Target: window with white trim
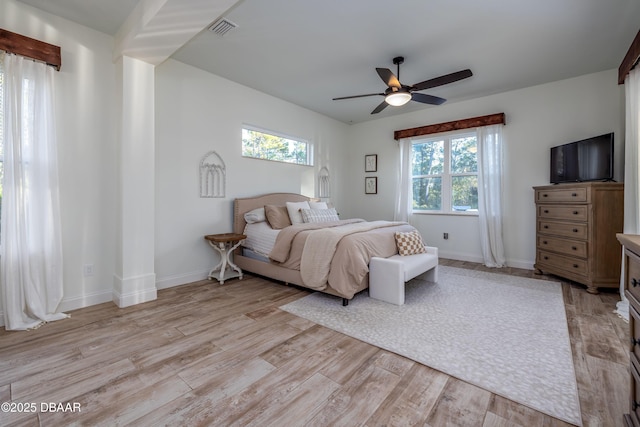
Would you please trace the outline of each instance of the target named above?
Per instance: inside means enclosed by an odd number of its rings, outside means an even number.
[[[246,157],[290,163],[304,165],[313,165],[313,150],[312,144],[308,141],[294,137],[265,130],[247,125],[243,125],[242,132],[242,156]]]
[[[477,155],[478,149],[476,133],[466,131],[412,140],[412,156],[411,160],[413,199],[413,213],[440,213],[477,214],[478,206],[478,160]]]

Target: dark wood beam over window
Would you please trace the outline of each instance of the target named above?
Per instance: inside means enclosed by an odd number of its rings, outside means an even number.
[[[61,51],[60,47],[2,29],[0,29],[0,50],[1,50],[44,62],[49,65],[54,66],[59,72],[61,65]]]
[[[394,139],[397,140],[405,138],[432,134],[452,131],[472,128],[497,124],[505,124],[505,113],[498,113],[489,115],[465,119],[442,123],[429,125],[410,129],[398,130],[394,132]]]
[[[619,68],[619,77],[618,84],[624,84],[624,81],[627,75],[636,65],[640,59],[640,30],[636,36],[632,43]]]

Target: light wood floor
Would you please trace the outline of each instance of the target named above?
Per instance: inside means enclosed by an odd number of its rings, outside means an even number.
[[[39,412],[43,402],[79,404],[81,412],[0,413],[0,425],[156,425],[354,426],[412,425],[445,426],[560,426],[564,423],[422,365],[279,310],[279,306],[307,295],[306,291],[250,276],[241,281],[233,280],[222,286],[205,281],[159,291],[158,300],[119,310],[112,302],[70,312],[72,318],[48,324],[32,332],[0,332],[0,402],[35,403]],[[584,426],[621,426],[628,404],[628,383],[627,324],[612,313],[618,298],[616,292],[589,295],[582,286],[562,284],[579,390]],[[443,260],[440,264],[466,268],[485,269],[477,264]],[[503,269],[506,274],[542,278],[527,270]]]

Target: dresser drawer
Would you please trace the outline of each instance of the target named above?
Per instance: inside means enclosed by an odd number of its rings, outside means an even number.
[[[539,205],[537,213],[539,218],[551,219],[570,220],[581,221],[586,222],[588,219],[588,205]]]
[[[554,237],[539,235],[537,238],[537,247],[546,251],[551,251],[567,255],[586,258],[588,254],[588,243],[584,241],[573,240]]]
[[[627,262],[628,262],[627,267],[626,288],[629,293],[638,301],[640,301],[640,258],[636,255],[628,250],[626,250]]]
[[[557,236],[560,236],[586,240],[588,237],[588,223],[580,223],[560,222],[544,220],[538,220],[538,233],[549,234]]]
[[[564,203],[587,202],[588,198],[588,192],[586,187],[581,188],[566,189],[564,188],[552,189],[545,189],[535,190],[535,201],[538,203],[555,203],[557,202]]]
[[[640,418],[640,364],[637,357],[632,353],[630,356],[631,361],[630,368],[631,374],[630,378],[631,382],[630,399],[630,414],[632,419],[637,420]]]
[[[586,260],[557,254],[538,249],[537,254],[537,262],[542,270],[545,265],[552,267],[570,272],[574,274],[588,276],[588,261]]]
[[[629,310],[630,320],[630,331],[631,335],[630,339],[631,351],[637,358],[640,358],[640,313],[638,313],[637,308],[630,304]]]

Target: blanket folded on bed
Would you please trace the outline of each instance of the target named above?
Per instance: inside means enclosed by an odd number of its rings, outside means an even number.
[[[349,219],[343,220],[320,223],[306,223],[289,226],[284,228],[279,232],[274,246],[269,254],[269,258],[276,262],[283,263],[288,260],[291,254],[292,247],[292,243],[298,234],[312,230],[325,229],[342,226],[348,224],[366,222],[362,219]]]
[[[305,285],[313,289],[320,290],[325,289],[330,271],[331,263],[337,248],[338,243],[346,236],[356,233],[364,232],[380,228],[391,227],[404,224],[400,222],[378,221],[347,224],[342,226],[315,230],[308,235],[302,255],[300,272]],[[360,255],[364,257],[368,254],[363,252]],[[353,250],[359,250],[355,246]]]
[[[372,256],[387,257],[394,255],[397,251],[394,235],[396,231],[408,232],[416,229],[405,222],[378,221],[368,222],[358,219],[356,220],[344,220],[328,223],[294,225],[281,230],[269,255],[272,261],[286,268],[299,270],[305,287],[322,291],[329,286],[340,295],[348,299],[352,298],[356,291],[362,290],[369,270],[368,265]]]

